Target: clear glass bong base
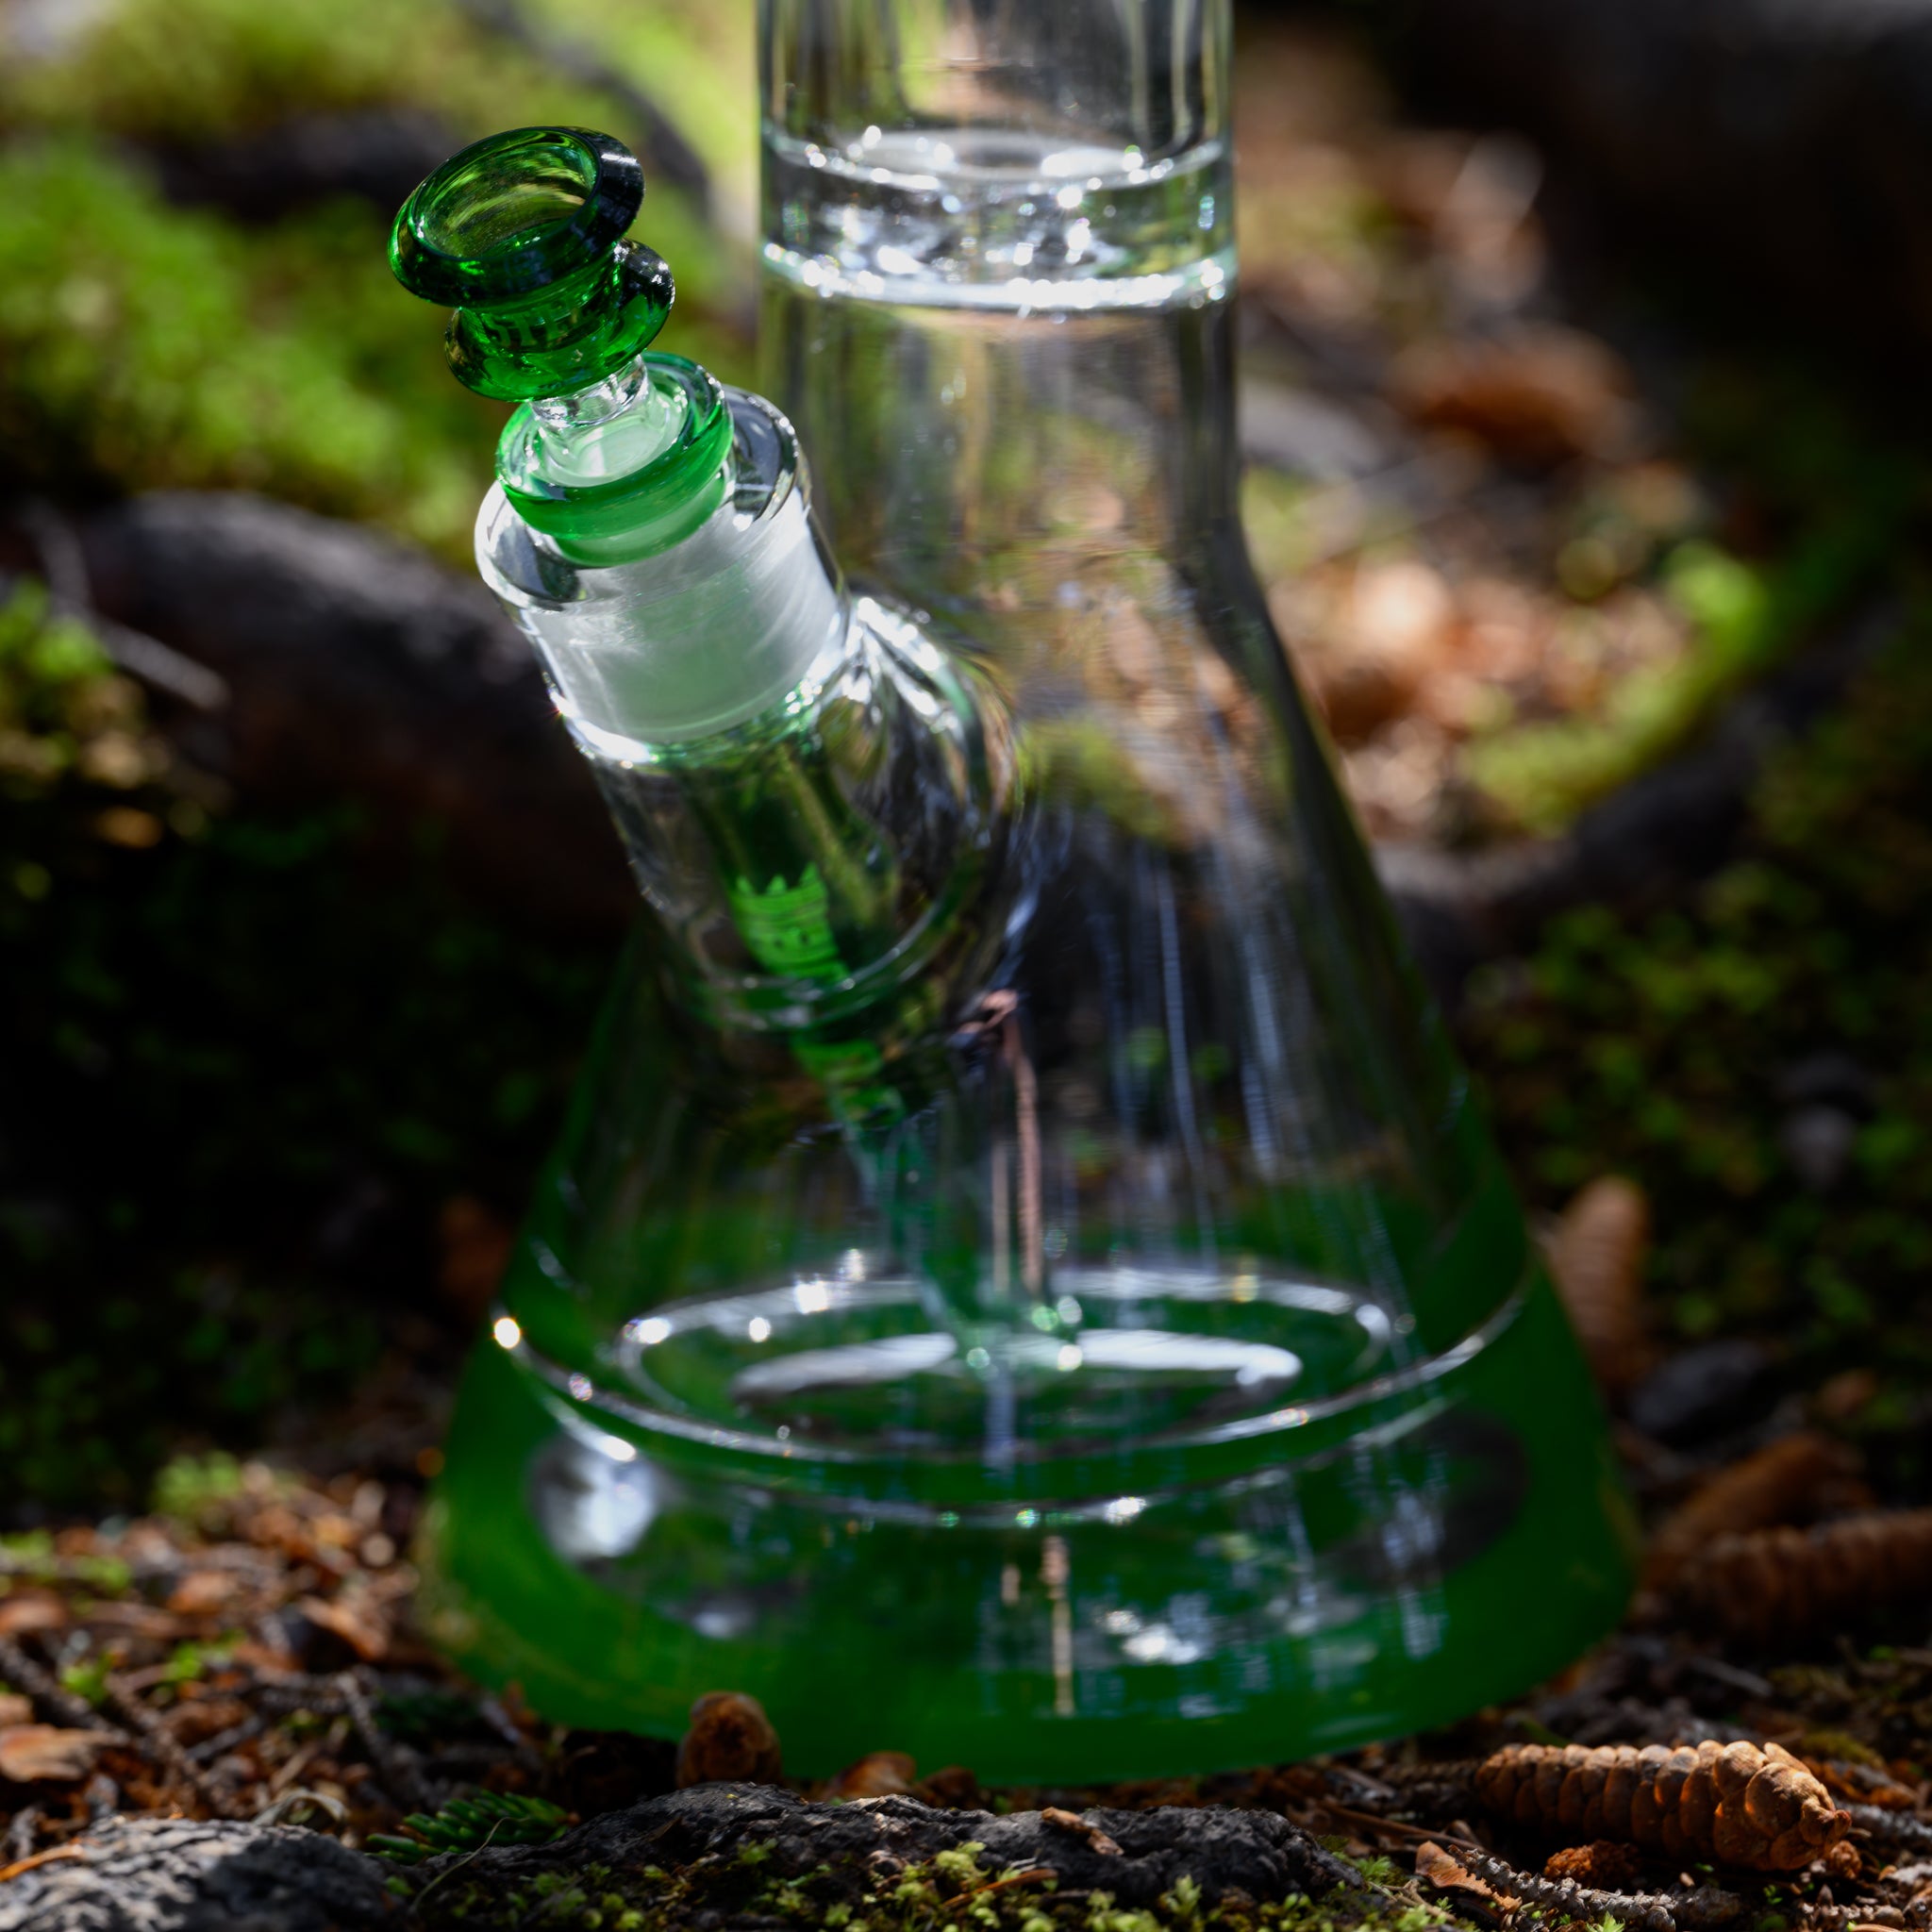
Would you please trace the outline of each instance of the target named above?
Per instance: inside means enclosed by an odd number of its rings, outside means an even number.
[[[1234,511],[1225,6],[1214,0],[995,9],[943,0],[844,5],[767,0],[765,357],[772,388],[808,449],[839,556],[943,662],[898,683],[883,622],[876,675],[799,687],[842,692],[806,750],[741,723],[752,787],[586,738],[669,938],[724,972],[782,941],[808,961],[917,927],[921,964],[874,1008],[724,1024],[668,1005],[641,954],[624,970],[574,1113],[460,1402],[424,1546],[428,1626],[456,1656],[559,1721],[678,1736],[696,1694],[731,1688],[762,1700],[799,1774],[891,1748],[997,1783],[1092,1782],[1277,1762],[1441,1723],[1535,1682],[1614,1624],[1632,1582],[1633,1530],[1590,1380],[1448,1050],[1412,978],[1245,559]],[[571,715],[634,697],[647,660],[601,654],[592,573],[527,617]],[[1008,746],[1012,787],[981,813],[948,691]],[[674,863],[699,820],[711,845],[741,838],[751,869]],[[610,573],[613,615],[682,580]],[[831,924],[781,932],[807,880]]]
[[[911,1283],[869,1277],[857,1255],[846,1275],[659,1307],[639,1348],[664,1356],[652,1370],[687,1394],[728,1404],[732,1419],[656,1440],[611,1394],[539,1359],[506,1327],[471,1368],[424,1546],[426,1627],[458,1657],[560,1722],[677,1736],[694,1693],[725,1687],[756,1694],[774,1719],[793,1774],[824,1774],[874,1749],[906,1750],[925,1770],[964,1762],[988,1783],[1091,1782],[1284,1761],[1441,1723],[1553,1672],[1613,1624],[1628,1595],[1630,1528],[1574,1340],[1537,1272],[1481,1329],[1443,1355],[1395,1367],[1374,1304],[1308,1282],[1073,1271],[1058,1282],[1084,1320],[1024,1347],[1005,1372],[1031,1459],[1007,1469],[997,1501],[920,1449],[998,1402]],[[1171,1421],[1124,1446],[1108,1439],[1109,1408]]]

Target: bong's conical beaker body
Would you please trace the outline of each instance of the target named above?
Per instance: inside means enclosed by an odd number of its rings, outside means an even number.
[[[1627,1525],[1596,1401],[1462,1078],[1411,974],[1249,572],[1234,513],[1226,8],[1210,0],[763,0],[767,368],[808,452],[846,582],[807,540],[804,476],[785,418],[737,396],[724,496],[638,556],[529,525],[535,497],[493,494],[478,528],[483,570],[532,632],[625,831],[662,934],[625,969],[457,1418],[428,1545],[438,1629],[478,1668],[564,1720],[676,1734],[694,1694],[726,1687],[759,1696],[804,1772],[890,1747],[999,1781],[1117,1778],[1275,1760],[1441,1721],[1532,1682],[1609,1626],[1628,1589]],[[627,404],[607,384],[537,417],[594,423]]]

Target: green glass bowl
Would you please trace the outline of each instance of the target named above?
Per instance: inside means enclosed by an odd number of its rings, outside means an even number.
[[[652,250],[623,239],[641,208],[645,184],[636,158],[611,136],[577,128],[538,127],[499,133],[464,149],[425,180],[405,202],[391,231],[389,260],[398,279],[418,297],[454,307],[445,349],[458,379],[483,394],[511,400],[568,394],[613,375],[656,338],[671,309],[675,289],[669,267]]]

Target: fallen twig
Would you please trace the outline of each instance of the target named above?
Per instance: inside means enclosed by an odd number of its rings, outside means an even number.
[[[366,1695],[354,1671],[344,1671],[335,1679],[353,1726],[391,1794],[408,1809],[432,1809],[435,1801],[413,1765],[381,1733]]]
[[[35,1703],[68,1726],[106,1733],[113,1742],[126,1741],[125,1734],[107,1722],[86,1700],[64,1688],[45,1668],[33,1659],[14,1639],[0,1634],[0,1674],[27,1694]]]
[[[1459,1848],[1453,1860],[1437,1861],[1438,1874],[1452,1861],[1508,1907],[1529,1907],[1576,1920],[1594,1921],[1612,1916],[1632,1932],[1712,1932],[1742,1916],[1744,1903],[1738,1895],[1711,1887],[1699,1887],[1681,1893],[1624,1893],[1582,1886],[1571,1879],[1551,1879],[1517,1869],[1498,1856],[1472,1847]],[[1432,1882],[1444,1882],[1440,1874]]]
[[[4,1846],[0,1846],[0,1858],[9,1863],[16,1863],[32,1853],[39,1826],[44,1815],[40,1806],[29,1804],[15,1814],[6,1835]]]
[[[972,1889],[960,1895],[961,1902],[979,1898],[995,1891],[1058,1877],[1056,1868],[1046,1865],[1041,1865],[1006,1874]]]
[[[70,523],[48,503],[30,502],[20,514],[45,575],[53,613],[77,621],[88,629],[112,662],[138,680],[202,712],[219,712],[230,701],[227,684],[218,674],[143,632],[107,617],[94,608],[83,548]]]
[[[82,1847],[76,1844],[69,1844],[47,1849],[13,1862],[0,1869],[0,1883],[8,1882],[40,1866],[59,1860],[84,1858],[86,1855]]]
[[[134,1727],[136,1747],[143,1750],[165,1774],[198,1798],[217,1817],[226,1819],[238,1816],[228,1796],[187,1753],[166,1725],[148,1708],[116,1674],[106,1677],[106,1701]]]

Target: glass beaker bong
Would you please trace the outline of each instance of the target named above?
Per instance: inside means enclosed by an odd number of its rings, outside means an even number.
[[[475,1669],[562,1721],[675,1735],[705,1690],[756,1693],[804,1773],[887,1747],[1005,1781],[1110,1779],[1274,1761],[1446,1720],[1555,1669],[1614,1622],[1629,1586],[1628,1525],[1593,1392],[1460,1074],[1410,971],[1250,574],[1235,516],[1226,11],[1219,0],[762,0],[766,358],[779,412],[645,346],[669,307],[669,273],[624,235],[642,192],[628,156],[603,137],[540,129],[481,144],[433,176],[398,219],[398,274],[456,306],[451,359],[475,387],[520,397],[477,528],[480,567],[534,640],[658,918],[623,973],[457,1416],[425,1543],[432,1628]],[[814,539],[802,445],[840,562]]]

